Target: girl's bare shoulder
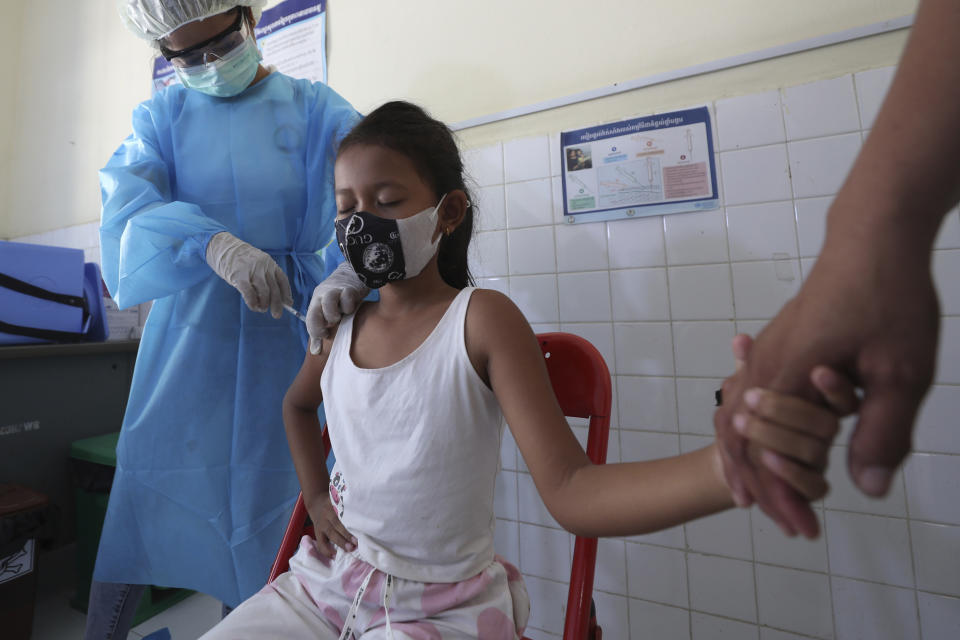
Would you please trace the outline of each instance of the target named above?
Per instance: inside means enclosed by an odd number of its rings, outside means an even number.
[[[473,292],[467,312],[466,323],[467,334],[479,339],[481,345],[488,346],[504,341],[502,340],[533,333],[524,315],[512,300],[501,292],[490,289],[478,289]]]

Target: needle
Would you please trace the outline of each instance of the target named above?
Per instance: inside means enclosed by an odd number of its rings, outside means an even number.
[[[306,319],[305,316],[291,306],[284,303],[283,308],[289,312],[302,322],[306,323]]]

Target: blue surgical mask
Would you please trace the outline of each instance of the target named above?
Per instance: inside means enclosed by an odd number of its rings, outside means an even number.
[[[206,64],[183,68],[175,67],[177,75],[184,86],[215,97],[229,97],[236,96],[248,87],[256,75],[262,57],[253,37],[247,37],[242,43],[223,57]]]

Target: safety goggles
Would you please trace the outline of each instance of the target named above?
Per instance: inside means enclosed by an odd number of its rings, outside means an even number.
[[[233,23],[223,31],[209,38],[182,50],[171,50],[160,44],[161,55],[175,66],[183,68],[203,65],[223,58],[237,47],[242,44],[246,36],[243,27],[245,23],[243,10],[237,6],[234,10],[238,13]]]

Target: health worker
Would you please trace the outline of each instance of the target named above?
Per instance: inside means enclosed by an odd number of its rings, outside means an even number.
[[[126,638],[144,585],[189,588],[220,599],[226,612],[263,587],[299,489],[283,428],[280,404],[303,359],[308,338],[304,325],[281,307],[287,303],[305,312],[314,287],[343,259],[335,247],[322,253],[334,234],[333,159],[337,142],[359,118],[354,108],[325,84],[292,78],[263,66],[253,31],[265,0],[120,0],[117,7],[130,31],[149,41],[173,65],[180,82],[162,90],[133,110],[133,129],[100,173],[102,193],[101,247],[104,281],[120,308],[154,300],[142,337],[117,451],[117,465],[91,587],[86,638]]]

